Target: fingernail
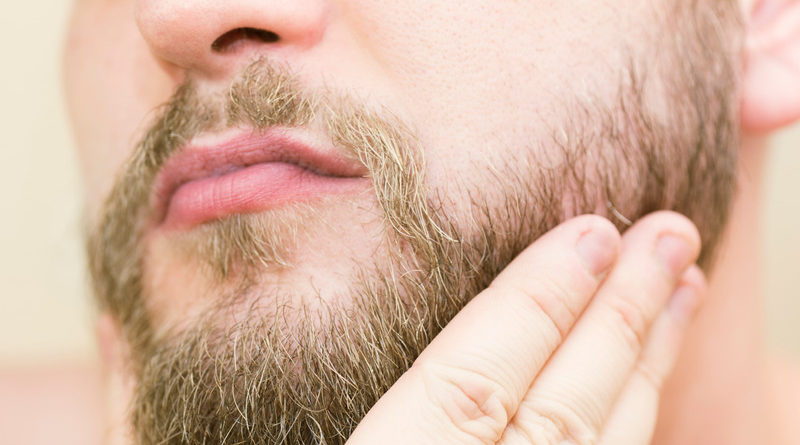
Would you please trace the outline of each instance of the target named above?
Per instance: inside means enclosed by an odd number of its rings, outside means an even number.
[[[696,292],[691,286],[685,285],[677,289],[670,298],[668,305],[670,310],[678,320],[685,323],[692,319],[695,312],[698,306],[699,300]]]
[[[676,276],[680,275],[683,271],[691,263],[693,253],[690,244],[683,237],[671,234],[664,234],[659,239],[656,247],[656,251],[661,260],[670,272]]]
[[[578,253],[583,260],[589,270],[596,276],[601,274],[607,270],[615,260],[617,252],[617,248],[614,237],[610,233],[606,233],[601,231],[590,231],[583,234],[579,239],[576,246]]]

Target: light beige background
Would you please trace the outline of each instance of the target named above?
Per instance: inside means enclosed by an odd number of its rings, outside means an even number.
[[[70,2],[15,2],[12,8],[0,17],[0,53],[5,59],[0,73],[0,141],[0,298],[0,367],[71,361],[88,361],[94,358],[95,350],[91,328],[92,311],[87,289],[80,242],[82,231],[80,215],[80,180],[76,167],[60,89],[60,48]],[[800,166],[800,130],[799,126],[776,137],[767,192],[768,196],[765,217],[767,313],[771,346],[800,355],[800,230],[796,228],[800,213],[800,174],[794,173]]]

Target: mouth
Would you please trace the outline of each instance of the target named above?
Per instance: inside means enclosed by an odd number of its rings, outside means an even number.
[[[288,130],[273,130],[266,132],[242,132],[216,143],[204,143],[198,139],[188,145],[167,161],[156,179],[154,217],[157,226],[172,229],[186,229],[231,215],[261,212],[294,203],[307,202],[327,196],[363,192],[368,186],[367,170],[363,164],[336,150],[305,142],[300,135],[293,137]]]

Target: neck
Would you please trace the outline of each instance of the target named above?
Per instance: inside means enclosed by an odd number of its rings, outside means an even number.
[[[709,282],[709,292],[698,316],[687,335],[685,347],[674,374],[665,386],[659,423],[653,443],[657,445],[742,444],[764,443],[768,436],[769,406],[766,388],[767,370],[763,323],[761,269],[761,183],[766,151],[765,140],[747,140],[743,146],[738,173],[739,187],[721,251]]]

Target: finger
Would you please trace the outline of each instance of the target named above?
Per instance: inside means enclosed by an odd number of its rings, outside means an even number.
[[[651,324],[661,311],[683,273],[698,257],[700,243],[696,228],[687,218],[671,212],[659,212],[645,217],[628,230],[622,239],[622,250],[617,263],[569,337],[554,355],[526,395],[502,443],[518,443],[519,438],[534,439],[534,443],[560,443],[563,439],[580,443],[595,443],[616,398],[627,381],[640,353]]]
[[[597,216],[582,216],[569,221],[543,236],[516,258],[495,280],[492,285],[473,299],[445,328],[424,351],[412,367],[371,410],[348,441],[349,445],[380,443],[494,443],[500,436],[534,378],[564,337],[595,292],[604,274],[616,259],[620,240],[619,234],[611,223]]]
[[[687,326],[706,290],[706,283],[703,274],[697,266],[693,266],[684,275],[679,286],[654,324],[639,360],[630,378],[619,397],[604,428],[600,443],[604,445],[637,445],[650,443],[655,426],[661,390],[664,381],[674,367],[685,335]]]

